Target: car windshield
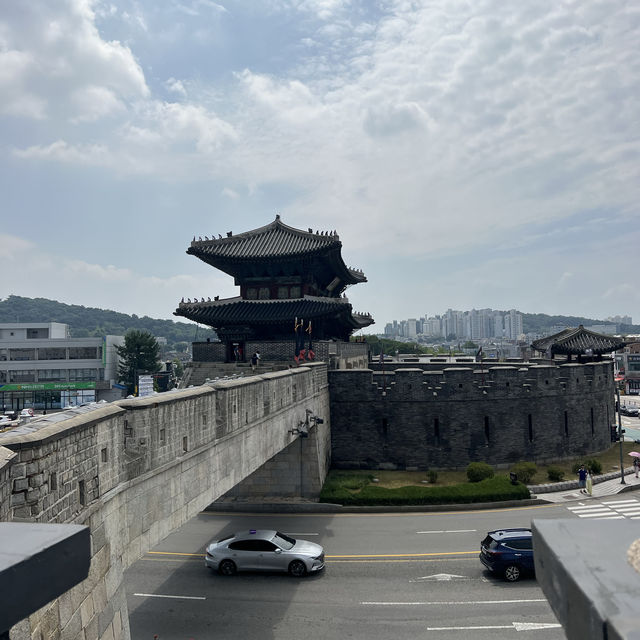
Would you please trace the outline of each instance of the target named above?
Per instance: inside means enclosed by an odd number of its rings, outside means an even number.
[[[296,540],[280,532],[276,532],[275,536],[273,537],[272,541],[283,549],[286,550],[290,550],[296,544]]]

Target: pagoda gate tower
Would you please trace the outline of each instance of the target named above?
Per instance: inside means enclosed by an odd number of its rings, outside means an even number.
[[[235,235],[230,231],[223,237],[193,240],[186,252],[232,276],[240,291],[239,297],[223,299],[182,300],[174,314],[213,328],[224,347],[220,355],[227,362],[251,357],[248,349],[259,350],[271,359],[287,360],[298,356],[301,343],[308,356],[308,346],[318,342],[335,341],[348,342],[351,333],[375,323],[370,315],[355,313],[344,292],[348,286],[368,281],[362,271],[346,267],[341,255],[342,244],[336,232],[304,231],[285,225],[277,214],[272,223],[254,230]],[[269,348],[277,343],[287,344],[286,355],[283,349]]]

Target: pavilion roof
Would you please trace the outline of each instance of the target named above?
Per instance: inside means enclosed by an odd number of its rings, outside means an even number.
[[[552,354],[577,355],[599,355],[616,351],[626,345],[625,341],[617,337],[598,333],[585,329],[581,324],[579,327],[566,329],[560,332],[533,342],[531,346],[535,351],[546,352],[550,350]]]
[[[233,274],[239,264],[260,261],[271,261],[296,258],[323,257],[329,262],[345,284],[354,284],[367,281],[363,271],[347,267],[342,260],[341,253],[342,244],[336,232],[304,231],[285,225],[277,214],[273,222],[257,229],[234,235],[229,231],[225,237],[194,239],[186,252],[225,272]]]
[[[304,318],[305,321],[328,316],[338,316],[353,329],[359,329],[373,324],[374,320],[370,315],[353,313],[351,305],[346,298],[336,298],[305,296],[304,298],[288,299],[248,300],[238,297],[221,300],[193,302],[181,302],[174,315],[182,316],[209,326],[216,327],[239,324],[252,325],[277,325],[290,322],[293,331],[294,318]]]

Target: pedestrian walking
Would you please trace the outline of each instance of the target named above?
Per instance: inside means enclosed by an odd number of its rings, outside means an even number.
[[[256,352],[254,352],[251,357],[250,361],[251,365],[251,369],[255,372],[258,362],[258,356]]]
[[[637,478],[639,477],[640,465],[640,458],[638,457],[634,457],[633,465],[635,473],[635,477]]]
[[[592,495],[593,485],[593,479],[590,470],[587,471],[586,486],[586,493],[591,496]]]
[[[578,476],[580,492],[586,493],[586,489],[587,471],[584,465],[580,465],[578,472]]]

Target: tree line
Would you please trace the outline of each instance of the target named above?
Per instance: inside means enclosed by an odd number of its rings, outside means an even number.
[[[124,335],[130,330],[146,331],[157,337],[166,337],[168,349],[184,350],[185,346],[195,341],[204,341],[208,338],[215,339],[215,333],[210,328],[191,323],[155,319],[145,316],[130,315],[109,310],[67,304],[43,298],[33,298],[11,295],[0,301],[0,323],[11,323],[18,322],[41,323],[57,322],[69,325],[71,337],[100,337],[106,335]]]

